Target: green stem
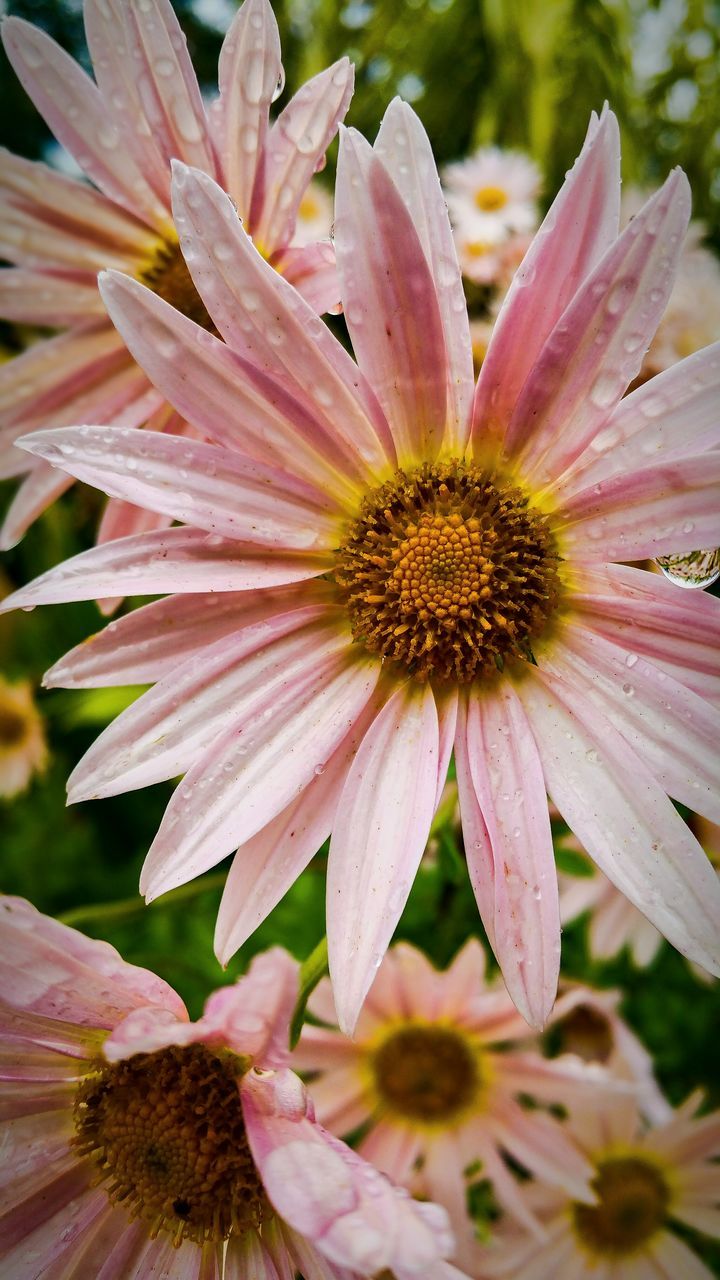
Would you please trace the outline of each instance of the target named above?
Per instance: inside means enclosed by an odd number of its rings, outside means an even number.
[[[327,937],[323,936],[321,940],[310,954],[303,962],[300,969],[299,992],[292,1018],[290,1028],[290,1049],[294,1048],[298,1041],[303,1027],[308,1000],[313,991],[328,970],[328,952]]]
[[[194,897],[203,892],[223,887],[226,879],[226,872],[211,875],[174,889],[147,907],[142,898],[136,896],[107,903],[89,904],[62,913],[57,918],[61,923],[75,927],[88,921],[103,920],[116,920],[131,916],[147,909],[161,909]]]

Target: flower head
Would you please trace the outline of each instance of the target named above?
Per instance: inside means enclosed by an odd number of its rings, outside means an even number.
[[[662,1124],[647,1130],[630,1103],[604,1111],[588,1109],[573,1124],[578,1141],[594,1165],[593,1188],[597,1199],[594,1205],[574,1201],[551,1187],[531,1188],[527,1198],[541,1216],[546,1232],[545,1240],[518,1239],[517,1232],[499,1230],[490,1247],[482,1251],[483,1274],[488,1277],[521,1276],[532,1265],[533,1274],[553,1276],[613,1275],[614,1280],[663,1280],[667,1277],[709,1280],[710,1274],[696,1254],[673,1230],[677,1224],[716,1237],[720,1234],[717,1205],[720,1198],[720,1112],[697,1117],[699,1098],[694,1095]]]
[[[278,30],[269,0],[245,0],[225,37],[219,60],[219,94],[206,109],[171,0],[85,0],[84,17],[95,82],[42,30],[14,16],[3,22],[2,37],[9,60],[37,109],[95,187],[8,153],[3,154],[0,197],[3,219],[0,255],[14,265],[0,273],[0,314],[9,319],[62,330],[57,336],[41,341],[0,371],[4,410],[0,422],[0,475],[25,477],[5,521],[1,539],[7,548],[68,485],[68,480],[14,448],[15,437],[34,426],[62,426],[88,421],[179,432],[186,429],[129,355],[109,321],[96,285],[96,272],[107,267],[126,271],[208,331],[217,332],[184,263],[170,207],[170,165],[174,157],[193,165],[223,185],[259,251],[320,310],[336,307],[339,297],[333,250],[325,231],[313,241],[294,239],[297,216],[307,189],[348,107],[354,74],[346,57],[304,84],[271,125],[269,108],[284,84]],[[100,530],[100,541],[167,524],[167,520],[125,502],[111,501]]]
[[[47,748],[43,720],[35,703],[31,686],[28,681],[10,682],[0,675],[0,796],[13,796],[27,787],[34,774],[43,770],[47,761]]]
[[[310,999],[310,1010],[324,1025],[306,1025],[294,1057],[294,1065],[313,1073],[311,1089],[320,1121],[340,1135],[363,1129],[359,1151],[397,1181],[445,1206],[451,1215],[458,1245],[457,1262],[468,1270],[476,1269],[475,1227],[466,1203],[473,1184],[483,1181],[491,1186],[497,1203],[530,1230],[539,1229],[503,1159],[507,1153],[538,1178],[559,1186],[580,1199],[588,1199],[588,1166],[562,1124],[548,1113],[547,1103],[577,1108],[604,1090],[611,1106],[616,1087],[600,1064],[586,1064],[574,1052],[551,1060],[542,1056],[502,985],[486,982],[484,953],[479,943],[471,939],[445,972],[438,972],[416,948],[402,943],[389,950],[371,987],[351,1042],[330,1024],[336,1022],[330,984],[323,982]],[[555,1007],[558,1018],[575,1011],[575,993]],[[520,1098],[534,1100],[533,1110],[522,1106]]]
[[[538,226],[537,196],[540,184],[540,174],[533,162],[524,154],[493,147],[482,147],[466,160],[446,166],[442,174],[444,191],[453,224],[455,243],[463,275],[477,284],[508,285],[528,246],[531,236]]]
[[[297,964],[278,947],[256,958],[245,978],[211,996],[199,1021],[191,1024],[180,998],[159,977],[123,962],[111,946],[89,939],[37,913],[26,901],[0,899],[0,1039],[10,1085],[3,1112],[4,1183],[11,1194],[0,1215],[0,1257],[7,1275],[32,1277],[62,1263],[76,1274],[143,1279],[154,1276],[191,1280],[247,1275],[263,1280],[294,1273],[343,1280],[389,1269],[401,1280],[451,1280],[460,1274],[441,1259],[453,1248],[445,1214],[434,1205],[417,1205],[315,1122],[313,1107],[300,1080],[286,1067],[289,1020],[297,993]]]
[[[397,100],[389,107],[373,149],[352,130],[342,135],[336,197],[336,250],[355,362],[301,297],[253,248],[224,192],[205,174],[177,165],[174,212],[189,270],[224,343],[137,281],[114,272],[103,280],[104,298],[131,351],[175,406],[212,444],[123,428],[44,431],[23,442],[33,454],[109,492],[185,523],[180,527],[118,540],[55,569],[5,602],[3,607],[138,592],[176,592],[117,622],[57,664],[47,680],[71,686],[155,682],[98,740],[71,778],[72,799],[109,795],[184,773],[147,859],[141,888],[152,897],[199,874],[240,844],[218,918],[216,949],[227,958],[275,904],[329,834],[328,921],[330,968],[341,1026],[351,1029],[408,897],[454,748],[468,868],[487,933],[517,1006],[536,1027],[545,1023],[556,992],[561,923],[547,793],[599,866],[680,950],[712,970],[717,964],[720,891],[712,868],[668,796],[717,820],[718,713],[705,698],[718,692],[717,599],[686,597],[665,580],[622,563],[654,555],[671,526],[677,551],[718,541],[717,391],[720,357],[711,347],[621,400],[667,300],[690,204],[686,178],[677,170],[619,237],[619,146],[614,116],[593,117],[583,151],[519,269],[496,324],[474,395],[469,325],[447,213],[426,135],[411,109]]]

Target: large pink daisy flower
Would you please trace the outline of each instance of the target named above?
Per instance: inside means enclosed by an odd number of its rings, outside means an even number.
[[[121,423],[177,432],[183,426],[129,355],[107,317],[96,283],[97,272],[106,267],[127,271],[202,326],[215,330],[189,275],[179,248],[170,205],[170,163],[174,157],[198,167],[224,186],[259,250],[321,311],[340,301],[331,242],[292,246],[298,206],[348,107],[354,74],[346,57],[305,84],[270,126],[270,106],[282,82],[279,35],[269,0],[245,0],[225,39],[219,61],[219,96],[205,109],[181,29],[168,0],[84,0],[85,25],[96,83],[45,32],[14,16],[2,24],[4,48],[22,84],[56,136],[99,190],[4,151],[0,166],[0,256],[16,265],[0,272],[0,314],[10,319],[64,331],[39,343],[0,370],[0,475],[25,477],[3,525],[2,544],[8,548],[71,481],[40,460],[32,460],[13,447],[16,436],[37,426],[63,426],[82,421]],[[111,500],[100,530],[101,541],[165,524],[165,519]]]
[[[453,1248],[445,1212],[434,1205],[416,1203],[315,1122],[313,1107],[299,1078],[286,1067],[289,1021],[297,994],[297,964],[278,947],[255,959],[247,976],[210,996],[200,1021],[191,1024],[181,999],[159,977],[124,962],[114,949],[44,917],[22,899],[0,899],[0,1054],[5,1087],[1,1126],[4,1161],[0,1185],[0,1255],[4,1275],[14,1279],[117,1280],[278,1280],[300,1271],[310,1280],[351,1280],[387,1269],[400,1280],[459,1280],[460,1273],[442,1260]]]
[[[509,1228],[499,1230],[489,1249],[481,1250],[483,1277],[531,1280],[687,1280],[712,1280],[713,1274],[673,1229],[679,1224],[716,1238],[720,1237],[720,1111],[698,1117],[699,1095],[693,1095],[661,1125],[646,1130],[631,1103],[602,1110],[588,1109],[573,1122],[577,1140],[594,1165],[593,1187],[598,1200],[594,1206],[572,1200],[550,1186],[532,1186],[526,1194],[528,1206],[541,1216],[547,1235],[542,1242]]]
[[[254,249],[225,193],[206,175],[178,165],[173,210],[193,279],[225,344],[136,281],[113,272],[104,282],[104,298],[132,352],[161,390],[212,444],[123,429],[84,427],[39,433],[24,443],[31,453],[113,494],[175,517],[183,526],[120,540],[61,565],[11,597],[4,608],[145,591],[178,593],[120,620],[55,666],[48,682],[68,686],[155,682],[98,740],[72,777],[72,800],[111,795],[184,773],[147,858],[141,886],[150,898],[199,874],[240,844],[221,907],[216,942],[220,957],[229,956],[273,907],[331,831],[327,911],[330,969],[341,1027],[351,1029],[410,892],[454,746],[468,866],[483,922],[515,1002],[532,1024],[543,1024],[555,998],[560,950],[558,894],[546,792],[602,869],[680,950],[710,968],[717,966],[720,892],[713,870],[668,795],[717,820],[718,689],[717,599],[678,592],[668,581],[619,562],[717,542],[719,348],[698,353],[623,399],[668,296],[690,206],[686,179],[678,170],[618,237],[619,143],[614,116],[593,117],[583,151],[545,220],[505,300],[474,395],[468,321],[449,223],[427,137],[412,110],[397,100],[387,111],[374,150],[353,130],[342,134],[336,197],[336,252],[356,364],[303,299]]]

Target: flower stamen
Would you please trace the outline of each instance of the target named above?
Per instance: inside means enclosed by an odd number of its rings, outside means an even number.
[[[160,242],[150,263],[138,274],[138,279],[154,293],[204,329],[217,335],[217,330],[196,288],[177,240],[168,240]]]
[[[598,1198],[598,1204],[594,1206],[578,1203],[573,1205],[573,1225],[580,1241],[590,1253],[604,1257],[619,1258],[642,1250],[648,1242],[665,1224],[671,1197],[669,1188],[659,1166],[640,1156],[610,1157],[599,1162],[597,1175],[591,1185]]]
[[[464,1036],[449,1028],[430,1025],[426,1026],[406,1026],[392,1032],[378,1047],[371,1058],[375,1087],[383,1106],[394,1113],[419,1121],[446,1123],[465,1109],[477,1096],[482,1086],[479,1058]]]

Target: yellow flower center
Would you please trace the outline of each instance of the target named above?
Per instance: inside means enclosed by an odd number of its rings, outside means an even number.
[[[531,659],[531,641],[542,633],[559,600],[558,558],[546,518],[529,508],[527,496],[518,488],[502,483],[480,468],[453,461],[439,467],[426,464],[412,473],[397,472],[393,479],[366,496],[360,514],[337,552],[334,577],[347,608],[354,638],[372,652],[399,663],[420,681],[432,677],[466,682],[498,672],[509,658]]]
[[[495,212],[501,209],[507,204],[508,200],[506,191],[499,187],[490,185],[479,188],[475,193],[475,204],[482,212]]]
[[[384,1107],[396,1114],[416,1121],[446,1123],[452,1120],[475,1100],[482,1086],[479,1058],[469,1041],[459,1031],[435,1025],[419,1026],[410,1025],[392,1032],[373,1053],[371,1063],[376,1091]]]
[[[162,1230],[171,1234],[176,1245],[184,1238],[217,1243],[258,1226],[272,1213],[248,1145],[237,1082],[247,1066],[244,1060],[228,1052],[214,1052],[198,1044],[138,1054],[114,1065],[96,1059],[93,1072],[79,1086],[74,1107],[75,1146],[96,1164],[102,1181],[109,1181],[109,1199],[127,1206],[131,1218],[141,1217],[149,1223],[152,1237]]]
[[[318,217],[320,210],[320,206],[319,202],[313,193],[307,191],[301,200],[298,210],[298,217],[299,221],[310,221]]]
[[[670,1200],[670,1190],[659,1166],[640,1155],[607,1158],[599,1162],[597,1175],[591,1185],[600,1202],[595,1206],[577,1203],[573,1205],[573,1225],[580,1242],[592,1254],[616,1259],[641,1251],[666,1222]]]
[[[9,749],[18,746],[22,741],[26,733],[27,719],[18,712],[8,707],[0,707],[0,748]]]
[[[138,279],[160,297],[204,329],[217,335],[217,330],[195,286],[177,240],[160,241],[151,262],[138,274]]]

